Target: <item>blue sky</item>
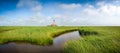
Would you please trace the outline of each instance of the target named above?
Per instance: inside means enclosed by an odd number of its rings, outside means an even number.
[[[102,26],[120,26],[120,20],[119,22],[120,18],[119,19],[120,15],[120,0],[0,0],[0,26],[44,26],[48,25],[52,23],[52,19],[53,20],[55,19],[57,24],[63,26],[67,25],[68,26],[99,26],[99,25]]]
[[[52,5],[50,7],[55,6],[53,5],[55,4],[59,3],[57,4],[62,3],[68,4],[75,3],[86,4],[87,3],[94,4],[94,3],[99,1],[96,0],[33,0],[31,1],[36,1],[40,3],[42,5],[46,7],[49,7],[49,5]],[[0,9],[0,14],[3,14],[8,11],[16,11],[19,10],[17,11],[21,10],[16,7],[16,6],[19,2],[19,0],[0,0],[0,5],[1,11]],[[23,1],[28,2],[26,0]],[[24,8],[28,9],[25,7],[24,7]],[[102,0],[98,0],[100,1]]]

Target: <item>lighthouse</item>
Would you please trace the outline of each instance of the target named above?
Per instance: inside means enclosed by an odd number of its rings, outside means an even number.
[[[53,22],[51,25],[52,26],[57,26],[56,22],[55,21],[54,19]]]

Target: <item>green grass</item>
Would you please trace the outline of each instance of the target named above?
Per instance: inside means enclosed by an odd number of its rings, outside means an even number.
[[[83,35],[81,39],[76,41],[72,40],[74,41],[69,41],[69,42],[65,44],[64,53],[120,53],[120,27],[110,26],[112,27],[108,26],[110,27],[105,26],[107,27],[103,26],[105,27],[81,27],[83,28],[79,27],[80,30],[95,31],[99,33],[99,34],[85,36]]]
[[[0,29],[0,44],[2,44],[10,42],[28,42],[34,44],[45,45],[49,45],[53,43],[53,41],[54,37],[59,36],[61,34],[72,31],[79,30],[79,34],[80,33],[82,37],[78,40],[68,41],[70,42],[65,43],[64,48],[64,53],[120,53],[120,26],[80,26],[82,27],[76,26],[70,26],[64,27],[66,26],[54,27],[44,27],[46,26],[42,27],[43,26],[39,27],[31,26],[32,27],[28,26],[10,26],[12,27],[8,26],[1,26]]]
[[[10,42],[26,42],[42,45],[49,45],[53,43],[53,38],[63,33],[76,30],[78,28],[74,27],[36,27],[34,26],[35,27],[30,26],[32,27],[25,26],[21,26],[23,27],[17,26],[16,27],[14,26],[9,27],[11,26],[1,26],[0,29],[0,44],[2,44]]]

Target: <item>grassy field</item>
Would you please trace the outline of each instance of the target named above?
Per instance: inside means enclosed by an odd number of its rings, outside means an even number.
[[[64,46],[64,53],[120,53],[120,27],[118,26],[86,26],[82,27],[84,26],[78,27],[80,26],[62,27],[64,26],[58,27],[41,27],[43,26],[39,27],[31,26],[32,27],[28,26],[21,26],[23,27],[17,26],[10,26],[12,27],[5,26],[1,26],[0,29],[0,44],[3,44],[9,42],[26,42],[42,45],[49,45],[53,43],[53,38],[61,34],[72,31],[76,30],[80,30],[79,31],[82,37],[78,40],[75,40],[67,42]]]
[[[36,27],[34,26],[35,27],[30,26],[32,27],[25,26],[27,27],[23,26],[22,27],[16,26],[17,27],[13,26],[9,27],[11,26],[7,27],[8,26],[1,26],[0,29],[0,44],[3,44],[9,42],[27,42],[35,44],[44,45],[49,45],[53,43],[53,38],[63,33],[71,31],[77,30],[77,27]]]
[[[115,26],[117,27],[112,26],[110,27],[81,27],[83,28],[79,27],[80,30],[94,31],[98,32],[98,34],[90,35],[84,35],[86,36],[82,35],[82,38],[79,40],[76,41],[72,40],[74,41],[69,41],[69,42],[65,44],[64,52],[67,53],[120,53],[120,27]]]

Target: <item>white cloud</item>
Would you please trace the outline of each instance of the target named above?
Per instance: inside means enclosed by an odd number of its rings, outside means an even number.
[[[61,25],[115,25],[120,26],[120,20],[119,22],[120,18],[120,12],[119,8],[120,10],[120,5],[113,4],[111,3],[100,2],[96,4],[97,6],[98,7],[88,4],[90,5],[85,6],[87,7],[81,6],[85,9],[81,10],[80,10],[73,14],[73,12],[70,12],[66,14],[57,15],[56,17],[61,17],[59,18],[63,21],[60,22],[64,24]]]
[[[42,8],[42,6],[38,1],[34,0],[19,0],[18,4],[16,6],[19,8],[24,7],[28,7],[28,9],[29,9],[36,12],[40,11]]]
[[[19,0],[18,4],[15,6],[20,7],[21,7],[25,5],[25,4],[23,0]]]
[[[76,4],[72,3],[74,4],[60,4],[59,7],[65,10],[73,10],[77,8],[80,8],[82,6],[80,4]]]
[[[41,11],[42,7],[43,6],[39,5],[34,7],[33,6],[32,11],[38,12]]]
[[[5,25],[3,24],[10,25],[48,25],[53,22],[52,21],[54,18],[58,24],[59,25],[116,25],[120,26],[120,5],[116,5],[119,3],[115,4],[111,3],[99,2],[94,5],[86,4],[87,5],[75,4],[76,3],[70,4],[59,4],[54,7],[59,7],[53,10],[60,12],[63,12],[61,13],[54,13],[50,16],[47,16],[40,11],[45,9],[43,8],[42,10],[42,6],[39,2],[32,0],[28,0],[28,2],[26,3],[22,1],[24,0],[20,0],[20,1],[17,6],[20,8],[21,7],[26,6],[30,8],[32,12],[33,11],[35,13],[34,15],[30,15],[30,17],[24,18],[25,17],[21,18],[17,18],[12,20],[6,19],[5,18],[3,23],[3,20],[1,23],[1,17],[0,20],[0,25]],[[63,11],[61,10],[60,9],[64,9],[63,10]],[[45,7],[47,7],[46,5]],[[60,11],[58,11],[58,10],[60,10]],[[61,8],[59,9],[58,8],[59,8]],[[69,13],[66,13],[67,12]]]
[[[50,17],[42,16],[44,15],[39,16],[35,15],[30,17],[25,18],[23,17],[12,19],[8,19],[1,22],[0,20],[0,25],[3,26],[1,25],[5,25],[9,26],[7,25],[12,26],[10,25],[14,26],[12,25],[17,26],[37,26],[41,25],[44,26],[45,24],[45,26],[50,24],[52,19]],[[7,22],[7,20],[8,20],[8,21]]]
[[[45,22],[46,19],[45,19],[47,16],[46,17],[41,13],[41,10],[42,10],[42,5],[37,0],[19,0],[18,4],[16,5],[17,6],[17,8],[27,8],[28,9],[28,11],[24,11],[29,13],[27,13],[29,16],[23,16],[24,15],[24,12],[21,14],[21,17],[17,16],[17,18],[14,19],[8,19],[9,20],[9,22],[8,21],[5,22],[4,21],[5,25],[18,25],[19,26],[19,25],[46,25],[47,23],[42,23]],[[20,13],[16,14],[17,15]],[[30,13],[32,13],[30,14]],[[29,11],[30,10],[30,11]],[[12,12],[11,12],[12,13]],[[26,14],[25,15],[26,15]]]

